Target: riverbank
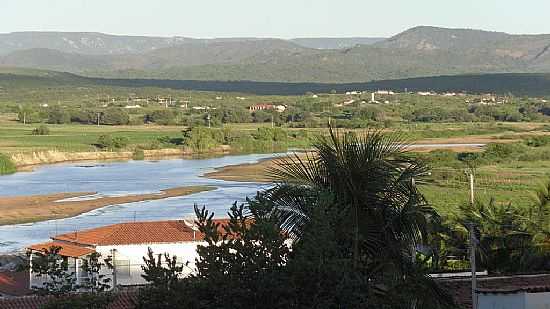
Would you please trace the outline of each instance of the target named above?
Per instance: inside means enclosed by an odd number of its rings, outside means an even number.
[[[205,174],[204,177],[220,180],[228,181],[253,182],[270,183],[272,180],[267,174],[268,169],[276,166],[278,158],[272,158],[263,160],[256,163],[251,163],[235,165],[231,165],[219,168],[212,172]],[[467,144],[458,143],[458,139],[446,139],[446,143],[441,143],[441,139],[427,139],[410,146],[410,151],[415,152],[427,152],[444,149],[456,152],[474,152],[481,151],[484,143],[490,141],[486,139],[471,139],[467,142],[475,142],[477,143]],[[302,158],[305,156],[299,154]]]
[[[189,186],[187,187],[179,187],[162,190],[158,193],[142,194],[122,196],[116,196],[94,197],[95,192],[79,192],[26,196],[0,197],[0,225],[18,224],[73,217],[83,213],[108,206],[120,204],[163,199],[173,197],[183,196],[216,189],[211,186]]]
[[[27,171],[38,165],[43,165],[61,163],[87,161],[125,160],[131,160],[134,156],[134,152],[129,151],[111,152],[63,152],[55,150],[42,151],[26,153],[16,153],[11,155],[10,158],[19,171]],[[144,158],[149,159],[153,159],[196,155],[197,153],[189,149],[181,148],[167,148],[165,149],[143,150]],[[220,146],[210,151],[209,154],[225,154],[231,151],[230,146]]]

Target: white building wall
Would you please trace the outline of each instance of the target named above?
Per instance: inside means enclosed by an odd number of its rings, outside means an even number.
[[[527,309],[526,304],[526,300],[525,293],[518,293],[516,294],[478,294],[478,309]]]
[[[525,294],[526,304],[525,309],[550,309],[550,294],[549,292],[546,292],[542,293],[527,293]]]
[[[143,257],[147,256],[148,248],[152,249],[156,257],[159,253],[163,255],[162,259],[164,260],[164,254],[167,253],[171,256],[176,256],[179,264],[184,266],[183,276],[191,274],[195,269],[195,260],[198,256],[196,249],[198,245],[206,245],[206,242],[185,242],[183,243],[157,244],[129,245],[107,246],[100,246],[96,247],[96,251],[101,254],[104,259],[113,255],[113,250],[116,250],[114,254],[116,262],[115,268],[117,285],[135,285],[146,284],[146,282],[142,277],[143,272],[142,267],[144,264]],[[113,270],[104,270],[104,274],[110,274]]]

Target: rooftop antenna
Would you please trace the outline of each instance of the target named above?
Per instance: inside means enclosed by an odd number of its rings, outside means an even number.
[[[183,221],[185,225],[193,230],[193,239],[195,242],[196,238],[196,231],[198,231],[198,227],[195,223],[194,220],[190,221],[189,219],[185,218],[184,217]]]

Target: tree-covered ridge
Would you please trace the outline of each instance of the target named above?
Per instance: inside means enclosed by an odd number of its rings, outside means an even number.
[[[427,27],[415,27],[388,39],[371,44],[350,46],[344,49],[318,49],[301,46],[292,41],[276,39],[218,39],[214,40],[170,39],[161,40],[156,47],[128,48],[128,52],[118,49],[113,53],[84,52],[80,53],[65,46],[32,44],[26,49],[12,51],[0,57],[0,65],[58,70],[100,77],[126,78],[185,79],[212,80],[251,80],[258,81],[343,83],[444,75],[498,73],[550,73],[550,35],[514,35],[476,30]]]

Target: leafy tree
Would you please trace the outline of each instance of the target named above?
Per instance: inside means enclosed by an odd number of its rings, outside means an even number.
[[[129,142],[127,138],[118,136],[114,137],[108,134],[105,134],[100,136],[95,144],[98,148],[105,149],[115,150],[123,148],[127,146]]]
[[[119,108],[110,108],[103,112],[100,118],[100,123],[106,125],[125,125],[129,123],[129,116],[127,112],[123,109]]]
[[[214,129],[198,126],[200,127],[194,127],[185,131],[184,132],[184,145],[200,153],[207,151],[213,148],[218,146],[222,143],[224,139],[222,131],[218,129]]]
[[[152,112],[145,115],[145,122],[151,122],[156,123],[161,125],[176,124],[176,114],[174,111],[166,109],[161,109],[163,110],[156,110]]]
[[[36,109],[30,106],[24,106],[19,108],[18,117],[18,121],[25,124],[41,122],[43,121],[43,118],[39,110]]]
[[[47,122],[53,124],[65,124],[70,123],[71,119],[71,117],[70,113],[61,107],[54,107],[48,110],[48,118]]]
[[[145,273],[141,276],[151,285],[147,288],[143,289],[139,296],[138,308],[168,308],[175,307],[179,301],[180,287],[178,278],[182,275],[184,265],[178,265],[176,256],[171,257],[167,254],[158,254],[157,257],[149,247],[147,257],[143,258],[145,265],[141,267]]]
[[[319,205],[318,200],[319,195],[332,196],[332,202],[327,204],[338,208],[342,213],[341,234],[346,235],[349,257],[348,261],[350,274],[361,274],[355,282],[360,287],[366,287],[360,278],[367,278],[373,282],[395,288],[395,292],[401,291],[409,280],[423,283],[416,288],[426,293],[422,295],[413,293],[404,297],[420,301],[426,297],[435,301],[431,306],[446,305],[448,300],[423,273],[419,266],[410,263],[416,247],[425,240],[430,223],[437,215],[433,209],[427,205],[421,193],[417,190],[415,183],[421,182],[428,170],[424,163],[415,159],[405,152],[406,142],[398,135],[386,135],[377,131],[368,131],[364,135],[348,134],[341,136],[331,129],[329,137],[320,137],[314,144],[315,154],[309,155],[306,161],[297,156],[289,159],[280,159],[277,167],[271,170],[272,177],[277,181],[277,185],[267,192],[270,201],[275,204],[275,210],[285,231],[300,240],[305,236]],[[376,288],[368,284],[372,289],[364,291],[369,293]]]
[[[68,260],[60,255],[61,247],[53,246],[41,252],[36,252],[33,257],[31,271],[38,277],[44,277],[44,283],[40,286],[33,286],[32,288],[40,294],[51,295],[59,297],[60,296],[76,290],[77,289],[75,272],[69,272],[69,267]]]
[[[103,273],[102,274],[102,269],[109,268],[107,269],[112,269],[113,267],[111,263],[112,259],[111,257],[106,258],[101,261],[101,254],[96,252],[92,252],[83,262],[82,267],[81,265],[82,270],[86,275],[82,282],[79,286],[92,293],[103,292],[110,290],[112,288],[111,284],[112,280],[110,277]]]

